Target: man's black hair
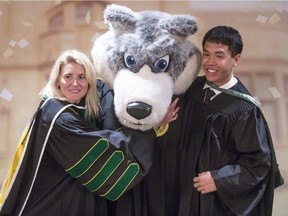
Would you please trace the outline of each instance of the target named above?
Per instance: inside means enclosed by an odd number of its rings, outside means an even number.
[[[231,27],[227,26],[216,26],[208,31],[203,38],[202,45],[203,50],[206,42],[210,42],[220,44],[227,45],[232,57],[236,56],[237,54],[241,54],[243,48],[243,44],[241,36],[239,32],[235,29]]]

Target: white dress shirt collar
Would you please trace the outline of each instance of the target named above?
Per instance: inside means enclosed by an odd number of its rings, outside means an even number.
[[[221,86],[218,87],[225,89],[229,89],[235,85],[238,81],[232,74],[232,77],[228,82]],[[215,96],[213,98],[217,95],[221,93],[220,91],[216,90],[211,88],[215,93]],[[206,82],[203,88],[203,90],[207,88],[210,88],[207,83]]]

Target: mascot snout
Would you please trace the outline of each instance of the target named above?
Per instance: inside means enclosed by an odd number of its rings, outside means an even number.
[[[120,70],[115,77],[113,85],[114,93],[114,102],[116,115],[121,123],[126,126],[134,129],[145,130],[149,129],[158,124],[164,117],[171,102],[171,98],[173,94],[173,80],[168,74],[162,73],[156,74],[151,72],[151,69],[146,65],[136,73],[132,72],[128,69]],[[161,94],[161,99],[158,98]]]

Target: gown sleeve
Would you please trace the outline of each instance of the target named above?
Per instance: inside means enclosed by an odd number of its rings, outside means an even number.
[[[152,130],[144,132],[130,129],[123,127],[116,130],[100,130],[91,126],[83,121],[81,117],[74,114],[68,110],[63,112],[56,121],[51,133],[49,144],[47,147],[49,152],[62,167],[73,177],[77,179],[89,190],[96,193],[101,196],[110,200],[116,200],[126,191],[138,183],[147,173],[151,166],[153,147],[153,143],[155,138],[155,134]]]
[[[271,160],[269,144],[269,139],[266,130],[263,117],[258,109],[255,107],[241,112],[240,117],[234,118],[233,115],[221,123],[223,127],[222,138],[218,138],[221,143],[221,139],[226,140],[222,143],[227,143],[226,149],[228,154],[231,153],[227,158],[231,161],[226,165],[222,166],[218,169],[211,171],[212,176],[216,184],[217,191],[222,200],[229,208],[233,212],[238,215],[245,215],[251,211],[258,203],[262,197],[266,187],[267,186],[268,176],[271,164]]]

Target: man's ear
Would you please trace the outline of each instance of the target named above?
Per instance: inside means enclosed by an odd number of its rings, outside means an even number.
[[[234,58],[234,62],[235,60],[234,65],[235,66],[237,66],[238,62],[239,63],[241,56],[241,54],[237,54]]]

